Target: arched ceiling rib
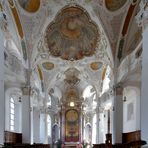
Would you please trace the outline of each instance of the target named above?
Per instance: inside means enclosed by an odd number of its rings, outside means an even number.
[[[94,9],[85,7],[85,9],[81,6],[75,4],[67,5],[59,10],[53,19],[47,19],[47,20],[42,30],[42,34],[37,41],[34,57],[33,66],[40,64],[45,79],[44,81],[44,85],[46,89],[46,94],[52,87],[58,86],[62,93],[62,99],[65,103],[65,91],[71,90],[71,88],[77,90],[80,98],[82,97],[82,93],[86,86],[92,84],[97,90],[97,95],[101,90],[101,80],[102,70],[105,65],[109,65],[113,68],[113,58],[110,51],[110,46],[97,17],[93,17],[91,12]],[[78,101],[74,99],[76,102]]]
[[[112,69],[114,66],[114,57],[116,50],[119,35],[123,26],[127,11],[132,1],[123,1],[118,2],[115,0],[88,0],[90,1],[82,0],[36,0],[36,5],[33,5],[34,0],[27,0],[24,4],[22,0],[13,1],[15,0],[9,0],[10,4],[14,2],[19,14],[20,20],[21,27],[22,25],[23,39],[21,40],[26,40],[25,47],[28,47],[28,53],[31,58],[30,64],[32,69],[39,67],[39,73],[42,73],[42,77],[45,77],[41,81],[44,85],[46,93],[53,87],[58,86],[62,93],[67,89],[72,87],[78,89],[80,94],[81,94],[86,86],[91,84],[94,85],[97,90],[97,93],[100,93],[101,89],[101,84],[104,71],[105,68],[108,64]],[[16,18],[15,20],[17,25]],[[19,26],[18,29],[19,32]]]

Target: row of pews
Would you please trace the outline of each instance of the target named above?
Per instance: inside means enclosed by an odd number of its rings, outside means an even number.
[[[146,142],[144,141],[134,141],[132,142],[126,143],[124,143],[120,144],[122,143],[112,145],[102,144],[104,143],[100,144],[95,144],[94,143],[93,148],[141,148],[141,146],[146,144]]]
[[[8,131],[5,131],[5,135],[4,139],[5,137],[5,142],[3,148],[50,148],[50,145],[48,144],[43,144],[37,143],[39,144],[35,143],[37,144],[31,144],[33,145],[22,143],[22,134],[20,133],[16,133]]]
[[[141,148],[142,145],[146,145],[147,144],[146,141],[141,140],[141,131],[133,131],[135,132],[123,133],[122,136],[122,143],[120,143],[112,145],[112,141],[111,143],[108,143],[108,140],[111,141],[112,137],[111,139],[111,134],[107,134],[106,137],[107,138],[108,138],[107,140],[106,138],[106,143],[99,144],[95,144],[94,143],[93,148]]]
[[[26,144],[6,144],[2,147],[5,148],[50,148],[50,145],[48,144],[32,144],[34,145]]]

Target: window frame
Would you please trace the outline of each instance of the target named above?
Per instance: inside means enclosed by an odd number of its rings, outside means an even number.
[[[14,131],[15,129],[15,102],[13,97],[11,96],[9,100],[9,127],[10,131]]]

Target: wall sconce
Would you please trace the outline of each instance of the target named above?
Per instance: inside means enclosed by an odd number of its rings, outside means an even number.
[[[18,102],[22,102],[21,97],[19,97],[18,100]]]
[[[113,111],[115,111],[115,107],[113,105],[112,110]]]
[[[126,102],[126,96],[124,96],[123,99],[124,102]]]

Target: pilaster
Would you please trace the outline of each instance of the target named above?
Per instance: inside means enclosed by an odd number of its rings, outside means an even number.
[[[4,35],[2,29],[4,28],[1,28],[2,27],[1,25],[5,22],[3,22],[4,20],[2,11],[0,9],[0,67],[1,67],[0,72],[0,144],[3,144],[4,142],[4,138],[5,122],[5,106],[4,91]]]
[[[113,111],[114,109],[113,118],[113,143],[122,143],[122,139],[123,125],[123,85],[121,84],[117,84],[115,87],[115,95],[114,102],[114,106]]]
[[[30,99],[30,87],[25,87],[23,88],[22,89],[22,94],[23,92],[22,101],[22,128],[23,140],[22,138],[23,143],[31,143],[31,114]]]
[[[140,10],[136,17],[137,22],[139,26],[143,28],[143,44],[142,61],[142,67],[141,84],[141,92],[140,109],[141,127],[141,140],[145,140],[148,144],[148,130],[147,126],[148,120],[147,116],[148,110],[148,106],[147,108],[148,102],[148,97],[147,99],[148,93],[148,66],[148,47],[148,0],[141,0],[140,5]]]

